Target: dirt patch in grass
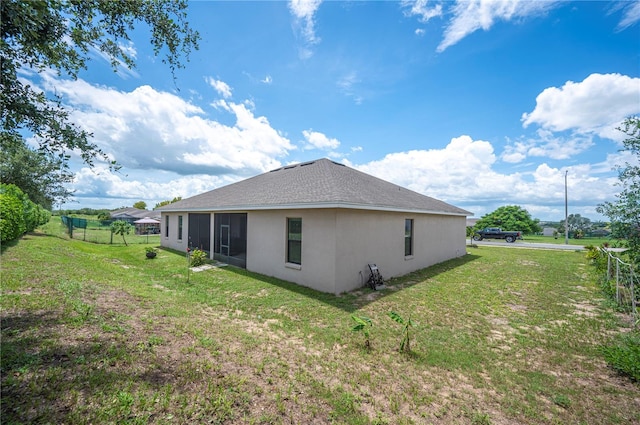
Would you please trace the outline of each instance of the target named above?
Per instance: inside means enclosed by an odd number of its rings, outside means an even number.
[[[592,304],[587,301],[579,302],[573,304],[576,314],[589,317],[596,317],[599,313],[599,308]]]

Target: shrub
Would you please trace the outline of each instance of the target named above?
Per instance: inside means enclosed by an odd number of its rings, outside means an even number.
[[[26,232],[32,231],[38,226],[47,223],[50,218],[50,212],[31,201],[27,195],[19,188],[12,184],[0,184],[0,240],[4,242],[16,239]]]
[[[194,249],[191,253],[191,266],[193,267],[197,267],[203,265],[207,259],[207,255],[206,252],[198,249]]]
[[[587,245],[589,246],[585,246],[586,252],[586,257],[593,266],[595,266],[598,272],[606,272],[607,268],[608,260],[607,252],[605,250],[606,247],[604,245],[600,248],[592,245]]]
[[[16,239],[26,231],[23,213],[23,206],[21,201],[14,196],[2,193],[0,196],[0,238],[2,242],[6,242]]]

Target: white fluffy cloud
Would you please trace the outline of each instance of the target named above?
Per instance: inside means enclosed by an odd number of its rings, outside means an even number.
[[[552,131],[560,131],[571,130],[577,133],[586,134],[596,134],[601,137],[619,140],[622,135],[614,129],[626,116],[640,113],[640,79],[618,74],[591,74],[581,82],[568,81],[561,88],[553,87],[547,88],[537,96],[535,109],[531,112],[522,114],[522,120],[524,127],[535,124]]]
[[[480,177],[490,179],[497,175],[492,171],[492,166],[496,161],[493,147],[488,141],[474,141],[471,137],[464,135],[454,139],[443,149],[415,150],[388,154],[383,159],[356,167],[362,171],[371,174],[421,193],[441,199],[447,198],[451,200],[455,199],[459,201],[467,199],[472,192],[466,192],[476,185],[475,181]],[[501,183],[497,182],[488,190],[500,192],[504,190],[498,187]]]
[[[45,85],[50,89],[55,89],[73,109],[72,119],[94,134],[94,140],[103,150],[111,155],[128,170],[148,169],[169,171],[184,175],[201,173],[247,175],[269,170],[281,166],[277,158],[286,156],[289,151],[295,148],[288,139],[272,127],[265,117],[257,116],[243,104],[219,100],[220,110],[236,120],[234,125],[226,125],[206,117],[202,109],[171,93],[158,91],[148,86],[141,86],[130,92],[123,92],[110,88],[91,85],[83,81],[59,80],[50,75],[44,75]]]
[[[593,214],[597,203],[609,199],[614,189],[615,178],[605,178],[599,174],[607,172],[604,167],[595,168],[587,164],[577,165],[562,169],[551,167],[544,162],[531,172],[506,174],[496,171],[497,159],[490,141],[474,140],[469,136],[464,135],[453,139],[444,149],[414,150],[386,155],[383,159],[358,166],[345,162],[365,172],[419,192],[470,210],[478,216],[488,213],[503,205],[512,204],[527,206],[534,217],[541,213],[546,217],[562,217],[564,205],[564,171],[569,170],[568,187],[572,212]],[[611,158],[612,164],[618,159]]]
[[[170,176],[170,179],[162,178],[169,176],[155,175],[156,179],[149,178],[142,173],[123,174],[110,172],[103,166],[99,165],[92,169],[85,167],[75,173],[74,186],[76,188],[75,197],[82,200],[82,204],[90,205],[94,208],[111,208],[130,205],[135,201],[144,200],[151,209],[158,202],[176,197],[189,197],[238,180],[229,176],[194,175],[190,176]],[[73,204],[69,204],[69,208],[74,208]]]
[[[507,144],[501,158],[504,161],[510,163],[518,163],[524,160],[528,157],[544,157],[559,160],[568,159],[589,149],[594,144],[592,138],[589,136],[574,135],[567,138],[558,136],[548,130],[538,129],[535,138],[530,138],[519,140],[514,143]]]
[[[224,99],[232,97],[232,91],[230,86],[223,81],[217,80],[211,77],[204,78],[210,86],[211,85]]]
[[[312,149],[329,150],[336,149],[340,146],[340,142],[336,139],[327,137],[325,134],[318,132],[311,130],[305,130],[302,132],[304,137],[306,141],[306,149]]]

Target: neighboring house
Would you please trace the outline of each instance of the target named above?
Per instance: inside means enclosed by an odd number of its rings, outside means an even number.
[[[474,227],[476,224],[480,219],[478,218],[467,218],[466,221],[466,226],[469,227]]]
[[[589,234],[590,236],[595,237],[605,237],[610,236],[611,232],[609,230],[603,229],[595,229],[597,230],[590,231]]]
[[[376,263],[384,278],[402,275],[453,258],[466,254],[465,225],[469,212],[326,159],[313,161],[284,167],[156,209],[162,214],[161,246],[184,251],[189,247],[199,248],[208,252],[211,258],[328,293],[338,294],[366,285],[369,273],[368,264]]]
[[[543,236],[556,236],[558,235],[558,231],[556,228],[550,227],[544,227],[542,232]]]
[[[133,224],[136,221],[141,219],[148,218],[160,220],[161,216],[160,212],[156,211],[157,210],[152,211],[130,207],[131,208],[124,208],[116,210],[110,212],[111,220],[121,220],[129,222]]]

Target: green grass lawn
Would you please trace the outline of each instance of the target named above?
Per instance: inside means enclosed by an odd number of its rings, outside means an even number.
[[[144,246],[100,245],[62,238],[50,227],[2,248],[2,365],[1,417],[3,423],[144,424],[222,423],[237,424],[627,424],[640,422],[640,387],[606,367],[600,348],[628,325],[603,302],[583,253],[500,248],[471,248],[466,256],[388,282],[386,290],[375,292],[365,289],[337,297],[229,266],[188,274],[184,254],[161,249],[154,260],[145,259]],[[403,328],[387,316],[391,310],[416,323],[410,330],[411,353],[398,352]],[[363,334],[352,332],[352,314],[371,318],[370,349],[365,348]]]

